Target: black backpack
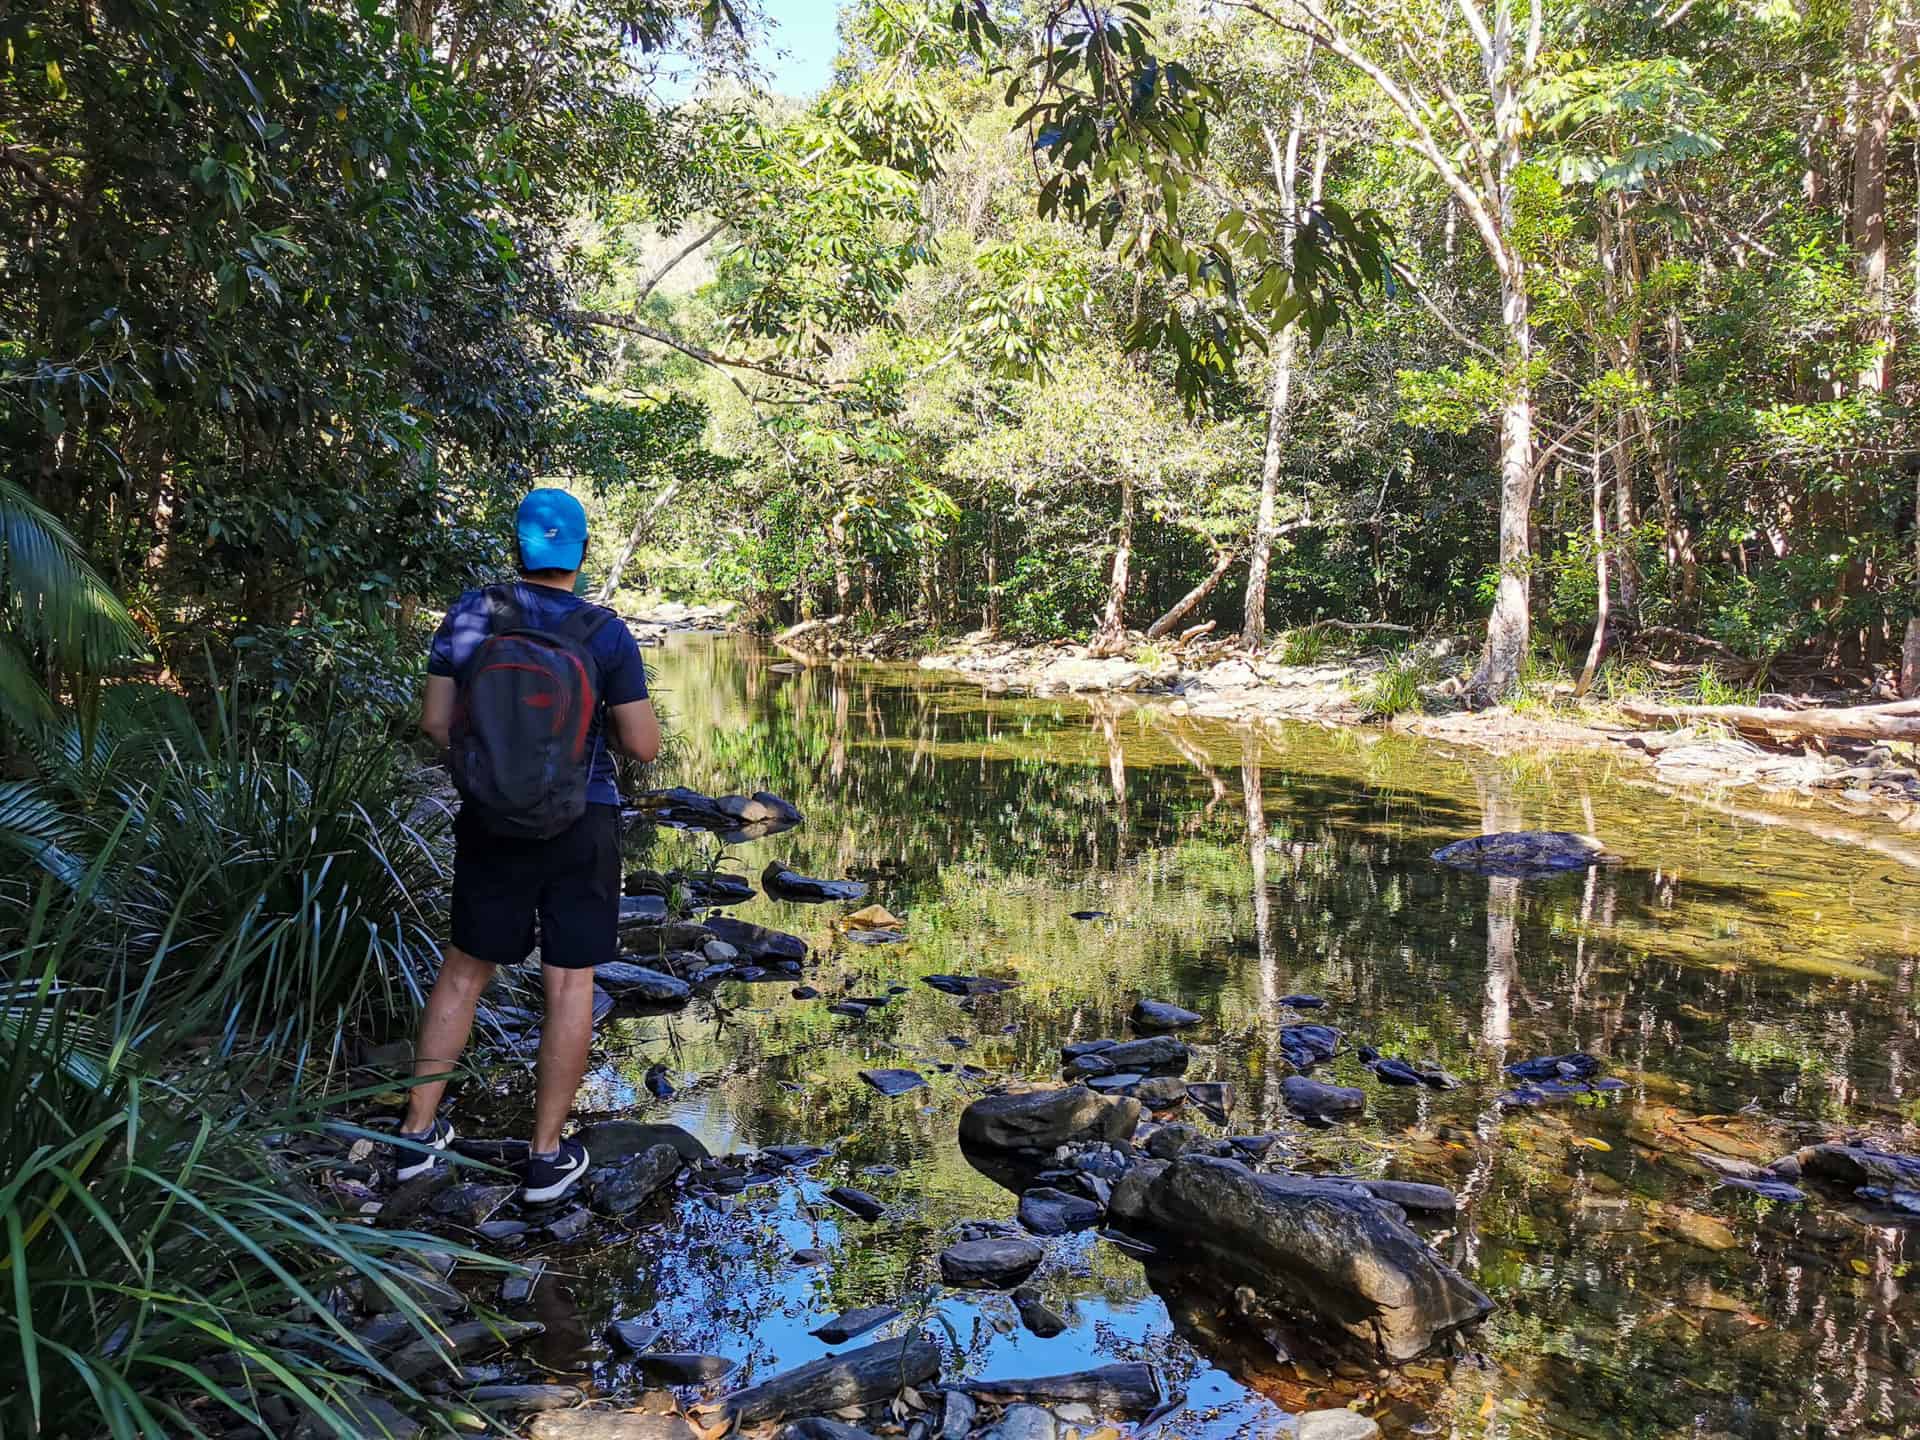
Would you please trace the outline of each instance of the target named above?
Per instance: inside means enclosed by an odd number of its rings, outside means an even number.
[[[451,769],[458,792],[489,832],[511,838],[548,839],[565,830],[584,814],[594,756],[588,734],[600,704],[597,666],[587,646],[600,627],[614,616],[599,606],[583,605],[550,631],[530,627],[511,586],[487,588],[489,631],[457,679],[457,704],[451,727]]]

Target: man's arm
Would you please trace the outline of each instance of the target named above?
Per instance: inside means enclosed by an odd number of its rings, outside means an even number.
[[[641,699],[626,703],[608,706],[607,711],[610,731],[615,744],[629,756],[643,763],[654,761],[661,747],[661,731],[650,700]]]
[[[456,703],[456,683],[452,677],[429,674],[427,678],[420,724],[420,728],[443,750],[450,746],[450,729]]]

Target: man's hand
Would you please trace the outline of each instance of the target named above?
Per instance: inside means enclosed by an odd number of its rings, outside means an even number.
[[[609,707],[607,713],[614,743],[629,756],[643,763],[651,762],[657,757],[661,744],[661,733],[657,718],[649,700],[643,699]]]
[[[420,725],[421,730],[431,738],[443,752],[450,746],[450,729],[456,702],[456,683],[452,677],[429,675],[427,678]]]

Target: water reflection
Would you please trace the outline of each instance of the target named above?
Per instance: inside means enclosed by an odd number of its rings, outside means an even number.
[[[619,1021],[583,1103],[687,1124],[717,1152],[803,1140],[837,1147],[810,1175],[683,1207],[674,1227],[564,1257],[576,1364],[623,1394],[643,1381],[590,1342],[611,1315],[653,1318],[676,1348],[715,1349],[762,1371],[824,1352],[807,1331],[839,1309],[891,1301],[955,1343],[973,1373],[1011,1377],[1136,1356],[1165,1363],[1198,1397],[1176,1433],[1225,1435],[1263,1413],[1242,1380],[1290,1408],[1359,1401],[1397,1435],[1899,1435],[1920,1427],[1910,1332],[1920,1316],[1906,1233],[1836,1199],[1783,1208],[1720,1188],[1695,1152],[1760,1160],[1853,1125],[1897,1141],[1910,1121],[1917,895],[1901,836],[1845,844],[1665,799],[1589,761],[1519,764],[1451,753],[1404,738],[1299,727],[1268,736],[1062,701],[999,700],[910,671],[782,670],[740,642],[681,638],[660,658],[658,682],[684,747],[673,780],[709,790],[775,789],[807,812],[803,829],[735,852],[751,875],[775,857],[811,875],[857,874],[909,925],[908,946],[853,947],[829,928],[833,911],[754,901],[735,913],[807,936],[823,993],[910,991],[858,1023],[770,986],[737,986],[674,1019]],[[1286,1153],[1311,1168],[1444,1182],[1467,1201],[1456,1227],[1435,1241],[1501,1303],[1466,1357],[1392,1375],[1320,1373],[1289,1363],[1218,1304],[1089,1237],[1056,1245],[1037,1283],[1072,1327],[1049,1341],[1025,1333],[1003,1297],[937,1295],[933,1258],[959,1219],[1011,1214],[1011,1196],[965,1163],[953,1141],[957,1115],[981,1084],[943,1066],[965,1058],[999,1077],[1052,1074],[1063,1040],[1120,1033],[1126,1009],[1145,993],[1207,1015],[1192,1076],[1236,1086],[1235,1126],[1283,1129]],[[1467,1082],[1449,1093],[1384,1089],[1348,1058],[1322,1077],[1369,1088],[1367,1121],[1331,1132],[1301,1131],[1279,1106],[1281,995],[1326,995],[1325,1019],[1388,1053],[1437,1062]],[[1591,830],[1624,858],[1620,865],[1528,884],[1452,873],[1426,856],[1470,832],[1528,827]],[[1495,1102],[1511,1059],[1577,1047],[1603,1054],[1630,1089],[1559,1110],[1506,1112]],[[935,971],[1007,976],[1020,988],[963,1004],[917,982]],[[873,1191],[893,1208],[887,1220],[857,1223],[821,1198],[837,1182]],[[919,1068],[932,1087],[888,1101],[856,1078],[871,1064]],[[637,1082],[665,1058],[684,1084],[672,1102],[651,1102]],[[664,837],[651,858],[684,861],[687,841]],[[805,1246],[827,1250],[826,1265],[790,1263]]]

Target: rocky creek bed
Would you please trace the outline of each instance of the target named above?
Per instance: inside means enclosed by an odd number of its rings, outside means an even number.
[[[818,1440],[994,1434],[995,1440],[1116,1440],[1122,1435],[1763,1436],[1908,1434],[1920,1421],[1908,1167],[1886,1156],[1920,1149],[1907,1092],[1917,889],[1886,856],[1672,804],[1573,763],[1516,770],[1394,737],[1118,723],[1073,707],[869,674],[785,670],[743,642],[674,637],[660,664],[675,713],[705,716],[677,778],[713,790],[776,790],[806,816],[796,828],[736,844],[636,825],[625,969],[612,972],[581,1118],[599,1167],[587,1201],[549,1216],[518,1212],[505,1174],[477,1171],[394,1192],[371,1152],[307,1156],[312,1174],[376,1223],[422,1224],[485,1255],[418,1282],[446,1311],[464,1371],[421,1355],[448,1411],[491,1409],[538,1437],[682,1437],[727,1423]],[[1435,861],[1442,846],[1494,830],[1597,835],[1605,858],[1538,878]],[[462,1134],[513,1134],[524,1123],[525,1061],[507,1061],[457,1101]],[[758,894],[794,878],[863,884],[866,895],[817,903]],[[493,1023],[523,1045],[534,1025],[502,994]],[[356,1325],[388,1324],[377,1296],[340,1298]],[[870,1396],[836,1376],[872,1363],[889,1368]],[[663,913],[698,890],[703,922],[693,926]],[[474,1143],[472,1157],[511,1166],[512,1149]],[[776,1417],[766,1387],[807,1397]]]

